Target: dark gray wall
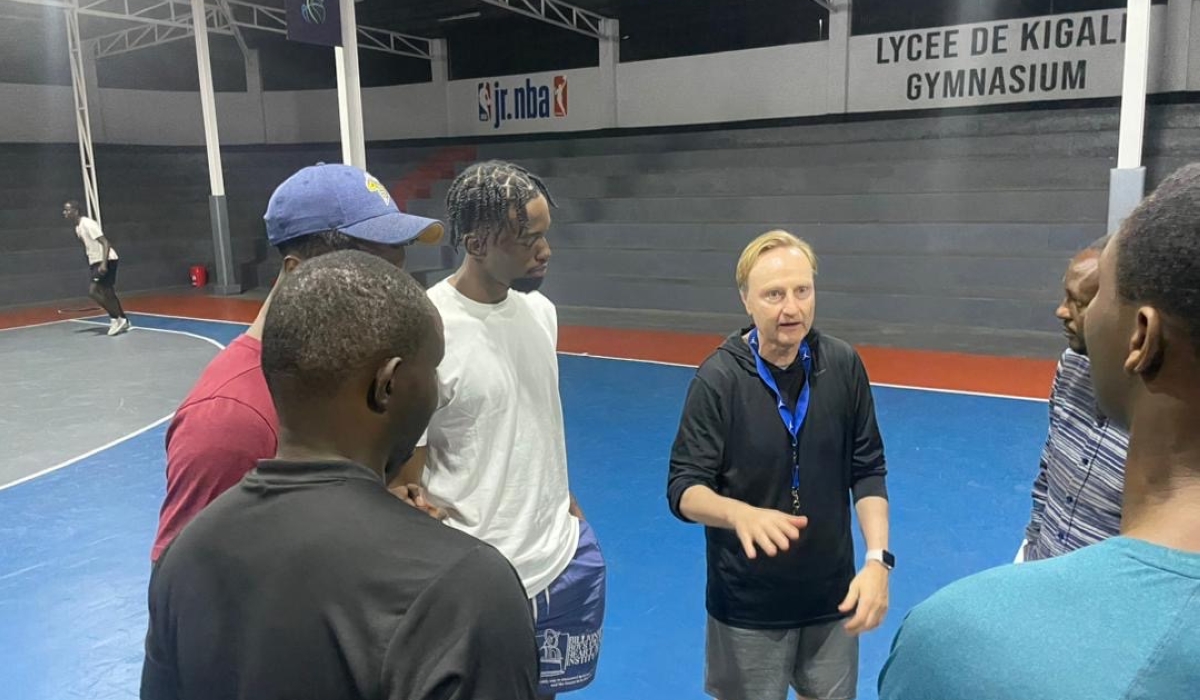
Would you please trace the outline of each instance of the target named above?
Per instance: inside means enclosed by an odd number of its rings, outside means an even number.
[[[1049,357],[1062,347],[1054,317],[1064,265],[1074,251],[1105,232],[1108,174],[1117,153],[1117,109],[1016,112],[701,132],[515,141],[479,145],[479,157],[514,158],[544,176],[559,202],[553,234],[555,262],[545,290],[560,306],[564,323],[727,332],[744,321],[733,281],[733,266],[742,247],[757,234],[779,226],[809,239],[820,257],[818,324],[854,342]],[[187,284],[188,266],[212,261],[204,154],[198,150],[101,148],[97,153],[106,230],[123,257],[121,288],[127,291]],[[80,296],[87,286],[79,243],[58,215],[62,198],[79,196],[78,152],[74,147],[0,147],[0,306]],[[338,161],[335,149],[263,149],[224,154],[235,255],[246,286],[269,284],[279,264],[265,244],[261,217],[271,190],[295,169],[318,160]],[[1200,106],[1151,108],[1145,149],[1151,184],[1200,153]],[[437,148],[369,148],[370,168],[384,181],[400,178]],[[447,182],[442,181],[429,199],[410,203],[410,211],[441,216]],[[413,249],[413,268],[439,268],[440,251]]]
[[[194,264],[208,265],[211,273],[213,258],[208,198],[209,184],[205,153],[201,150],[99,147],[96,153],[104,230],[122,259],[118,289],[127,292],[189,285],[189,267]],[[88,280],[84,251],[60,213],[64,199],[83,199],[77,146],[0,146],[0,306],[23,305],[85,296]],[[319,161],[340,162],[338,148],[235,150],[222,154],[235,260],[240,280],[249,288],[270,284],[278,268],[278,256],[267,247],[262,217],[273,188],[297,169]],[[401,177],[431,149],[393,149],[373,151],[372,168],[384,182]]]
[[[1054,356],[1063,345],[1054,311],[1061,296],[1061,275],[1072,252],[1105,233],[1109,169],[1116,165],[1118,117],[1116,108],[885,120],[714,132],[498,144],[481,148],[480,156],[514,158],[544,176],[559,202],[554,231],[555,265],[544,290],[561,305],[569,322],[729,332],[745,318],[733,282],[734,264],[743,246],[759,233],[779,226],[810,240],[819,255],[818,320],[823,328],[857,342],[1002,354]],[[1200,111],[1195,106],[1152,108],[1146,144],[1151,183],[1196,155],[1200,141]]]

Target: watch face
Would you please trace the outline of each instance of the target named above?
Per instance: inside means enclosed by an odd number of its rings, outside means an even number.
[[[882,554],[883,563],[890,569],[895,567],[895,559],[894,555],[890,552],[885,550]]]

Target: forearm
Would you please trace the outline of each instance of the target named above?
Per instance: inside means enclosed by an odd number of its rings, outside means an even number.
[[[420,484],[426,463],[428,450],[426,446],[415,448],[414,453],[392,478],[389,484],[389,488],[400,488],[412,484]]]
[[[680,510],[683,515],[690,520],[708,526],[729,529],[734,529],[734,519],[737,512],[748,506],[737,500],[721,496],[707,486],[701,485],[693,485],[684,492],[680,501]]]
[[[855,506],[863,536],[868,550],[889,549],[889,525],[888,518],[889,504],[887,499],[879,497],[872,496],[860,499]]]

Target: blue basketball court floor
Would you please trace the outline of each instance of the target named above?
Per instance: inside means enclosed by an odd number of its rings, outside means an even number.
[[[135,331],[112,339],[95,332],[104,322],[74,321],[0,331],[0,353],[8,360],[0,402],[0,441],[12,462],[0,466],[0,695],[15,700],[111,700],[137,697],[142,658],[150,548],[164,490],[164,422],[210,357],[245,328],[240,324],[132,314]],[[561,359],[561,386],[566,418],[572,489],[596,530],[609,565],[608,612],[598,678],[590,688],[574,695],[582,700],[702,699],[705,565],[702,529],[679,522],[667,510],[665,494],[667,459],[692,368],[564,355]],[[910,608],[950,581],[1012,560],[1028,516],[1030,490],[1046,428],[1045,401],[889,387],[874,388],[890,468],[891,546],[899,561],[891,583],[891,611],[884,626],[862,638],[859,698],[874,700],[876,679],[899,623]]]

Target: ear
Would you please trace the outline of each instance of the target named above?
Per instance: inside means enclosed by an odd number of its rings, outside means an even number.
[[[282,269],[284,273],[292,273],[303,261],[303,260],[293,255],[286,255],[283,260]]]
[[[400,357],[393,357],[386,361],[377,371],[368,396],[368,405],[372,411],[382,414],[388,412],[393,394],[393,386],[396,374],[403,361]]]
[[[487,240],[487,236],[477,233],[473,233],[466,236],[464,240],[464,244],[467,254],[473,257],[485,257],[488,245]]]
[[[1161,364],[1166,343],[1164,337],[1165,329],[1162,316],[1156,308],[1146,306],[1137,309],[1134,321],[1134,333],[1130,340],[1130,348],[1125,364],[1125,370],[1131,374],[1142,376],[1152,375]]]

